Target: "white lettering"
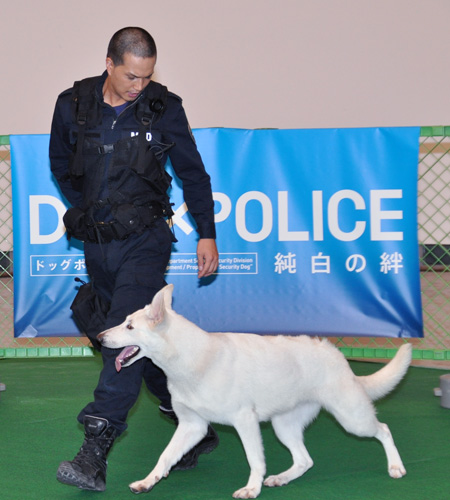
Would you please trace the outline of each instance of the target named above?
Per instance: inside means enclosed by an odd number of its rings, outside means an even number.
[[[278,214],[279,236],[279,241],[309,241],[309,231],[289,231],[288,227],[289,223],[288,196],[288,191],[279,191],[278,194]]]
[[[236,231],[241,238],[250,242],[259,242],[269,237],[273,229],[273,218],[277,217],[278,241],[323,241],[325,237],[324,228],[326,223],[332,237],[339,241],[350,242],[361,238],[370,227],[370,236],[372,241],[397,241],[403,239],[403,231],[382,231],[382,221],[403,220],[403,210],[381,210],[383,199],[402,199],[402,190],[371,190],[369,201],[365,200],[361,194],[353,190],[338,190],[325,201],[323,191],[317,190],[311,192],[311,211],[305,210],[305,202],[302,198],[302,206],[295,206],[295,211],[289,205],[289,191],[279,191],[277,195],[277,207],[273,206],[270,198],[264,193],[257,191],[246,192],[239,197],[234,208]],[[213,198],[220,206],[215,216],[215,223],[227,222],[233,211],[233,204],[229,196],[220,192],[213,192]],[[194,229],[183,217],[188,210],[184,202],[176,211],[172,221],[188,236]],[[295,223],[291,214],[302,211],[298,220],[307,220],[306,212],[311,214],[306,228],[291,228]],[[247,206],[250,202],[258,204],[261,208],[261,213],[256,218]],[[353,216],[350,223],[347,215],[354,210],[359,215],[353,223]],[[342,206],[344,201],[350,201],[350,208]],[[298,205],[298,200],[293,200]]]
[[[371,209],[370,213],[371,229],[371,239],[374,241],[384,241],[388,240],[393,241],[403,241],[403,232],[398,231],[396,232],[391,232],[387,231],[383,232],[381,226],[382,220],[403,220],[403,210],[382,211],[381,206],[381,200],[384,198],[394,199],[392,198],[401,199],[402,197],[402,190],[398,189],[396,190],[375,190],[371,191],[370,196]]]
[[[172,223],[173,225],[177,225],[186,235],[189,235],[193,230],[192,226],[185,221],[182,217],[188,212],[188,209],[186,203],[183,203],[179,208],[175,210],[174,214],[172,217]]]
[[[273,215],[272,204],[268,196],[261,192],[255,191],[251,191],[246,193],[245,193],[237,200],[236,207],[236,229],[239,235],[245,240],[251,242],[258,242],[267,238],[271,233],[273,225]],[[246,206],[249,201],[256,201],[261,204],[262,212],[262,226],[259,232],[253,233],[247,230],[246,219]]]
[[[149,142],[151,142],[152,138],[152,136],[151,132],[147,132],[146,135],[146,140]],[[130,134],[131,137],[134,137],[139,135],[139,132],[133,132],[133,130]]]
[[[353,201],[356,210],[361,210],[365,209],[365,204],[364,200],[360,194],[351,190],[341,190],[332,195],[328,204],[328,223],[331,234],[341,241],[354,241],[362,236],[365,230],[366,223],[362,221],[357,221],[353,230],[349,232],[342,231],[339,226],[339,203],[345,199],[349,199]]]
[[[48,195],[30,195],[29,198],[30,233],[30,244],[50,244],[59,240],[65,233],[65,228],[62,219],[63,216],[66,211],[66,207],[58,198]],[[43,205],[48,205],[52,207],[56,210],[58,217],[58,222],[54,231],[49,234],[41,234],[40,221],[40,207]]]
[[[227,219],[231,212],[232,206],[231,200],[226,194],[218,192],[214,192],[213,197],[214,201],[220,202],[221,207],[219,212],[215,214],[215,222],[218,223],[223,221]]]
[[[313,191],[313,229],[314,241],[324,241],[323,208],[323,191]]]

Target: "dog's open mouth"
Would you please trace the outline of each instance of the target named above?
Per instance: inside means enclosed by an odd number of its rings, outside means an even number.
[[[121,370],[122,366],[126,364],[129,360],[136,356],[139,353],[140,349],[138,346],[126,346],[117,357],[115,361],[115,366],[118,373]]]

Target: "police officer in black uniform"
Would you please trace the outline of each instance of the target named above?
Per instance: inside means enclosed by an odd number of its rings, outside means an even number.
[[[210,276],[218,266],[211,184],[192,136],[180,98],[169,92],[167,88],[151,80],[156,62],[156,46],[150,34],[141,28],[129,27],[118,31],[109,42],[104,75],[79,81],[58,97],[53,118],[50,142],[51,169],[63,193],[71,205],[64,218],[68,234],[84,242],[85,257],[90,283],[81,287],[73,306],[75,316],[96,347],[96,334],[123,322],[128,315],[150,303],[153,297],[165,284],[164,275],[175,239],[167,221],[173,214],[167,192],[171,179],[164,168],[168,156],[182,184],[185,201],[196,223],[199,236],[197,251],[200,278]],[[103,367],[92,401],[78,414],[78,421],[84,425],[85,437],[82,447],[74,459],[60,464],[57,474],[58,481],[84,489],[100,491],[105,490],[107,455],[115,438],[125,430],[127,414],[137,399],[142,380],[161,401],[160,410],[176,422],[164,373],[146,357],[117,374],[115,367],[116,350],[101,348]],[[207,436],[173,468],[186,469],[196,466],[199,453],[211,452],[219,443],[215,431],[209,426]],[[89,304],[88,310],[82,305],[85,298]]]

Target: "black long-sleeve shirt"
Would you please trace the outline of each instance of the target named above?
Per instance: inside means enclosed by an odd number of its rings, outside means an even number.
[[[164,144],[174,144],[159,160],[164,167],[168,156],[176,174],[182,182],[184,198],[189,210],[195,221],[200,238],[215,238],[214,211],[210,178],[206,171],[192,135],[181,100],[178,96],[169,92],[167,96],[166,109],[152,132],[155,137],[152,141],[161,137]],[[73,146],[76,140],[77,127],[72,106],[72,89],[68,89],[59,95],[56,104],[52,123],[49,152],[52,172],[57,180],[64,195],[72,206],[81,207],[87,204],[83,198],[83,191],[78,191],[73,187],[69,174],[69,159],[73,152]],[[137,134],[139,126],[133,109],[137,100],[132,103],[118,115],[115,109],[103,101],[102,89],[106,76],[106,71],[98,80],[95,91],[96,104],[101,106],[101,139],[106,145]],[[98,198],[102,197],[105,186],[98,185]],[[130,174],[125,167],[120,174],[124,177]],[[115,189],[109,181],[109,188]]]

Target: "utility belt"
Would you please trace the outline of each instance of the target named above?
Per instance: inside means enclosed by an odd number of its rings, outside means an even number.
[[[149,227],[159,218],[167,215],[159,204],[155,203],[150,205],[139,205],[127,204],[112,206],[111,211],[113,219],[109,221],[97,221],[88,213],[77,207],[70,208],[65,214],[63,219],[67,232],[68,238],[74,237],[84,242],[99,243],[108,243],[114,240],[125,240],[130,234],[143,232],[145,228]]]

